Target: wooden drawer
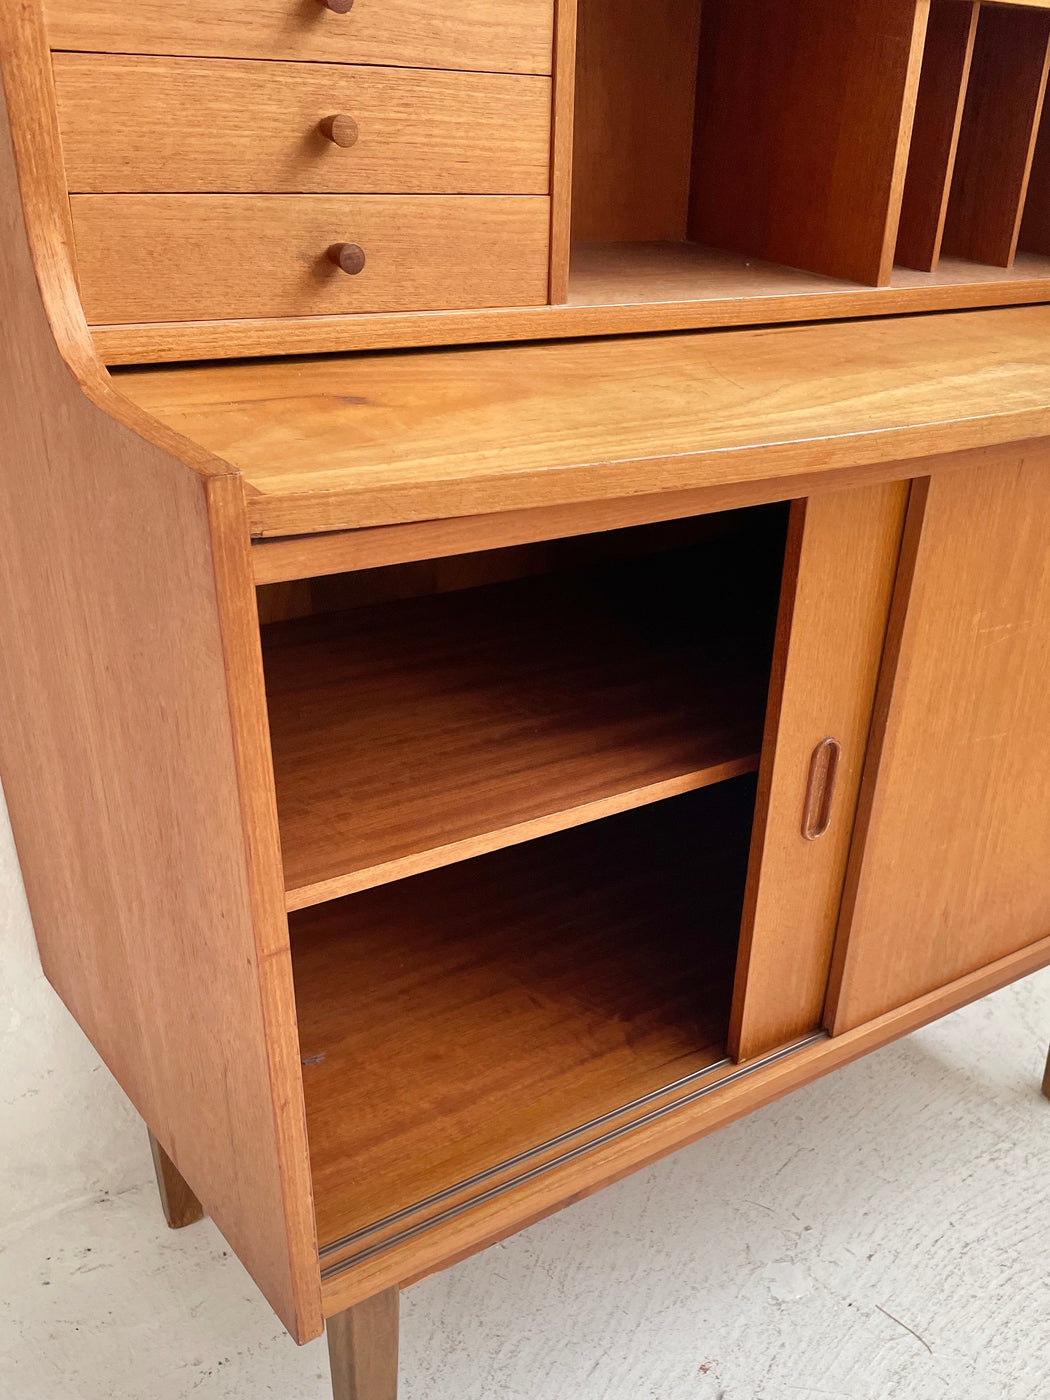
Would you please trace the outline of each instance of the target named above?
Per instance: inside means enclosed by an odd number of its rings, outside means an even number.
[[[294,59],[488,71],[550,74],[552,69],[553,0],[457,0],[456,4],[438,5],[432,0],[355,0],[349,13],[339,15],[315,0],[257,0],[247,9],[217,0],[139,0],[131,6],[124,0],[46,0],[45,11],[51,48],[87,51],[225,57]]]
[[[548,280],[549,198],[537,196],[74,195],[71,200],[82,300],[91,324],[270,317],[532,305],[546,302]],[[362,272],[350,276],[331,261],[327,250],[343,241],[361,246],[366,260]]]
[[[68,188],[83,192],[227,192],[486,193],[545,194],[549,191],[551,83],[547,77],[414,70],[361,66],[58,53],[53,57]],[[338,145],[320,131],[320,122],[338,113],[353,117],[358,135],[352,146]]]

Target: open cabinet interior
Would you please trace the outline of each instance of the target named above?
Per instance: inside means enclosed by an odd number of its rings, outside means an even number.
[[[344,1252],[485,1183],[509,1179],[640,1115],[723,1065],[784,561],[788,507],[774,505],[453,560],[340,576],[261,597],[263,644],[321,1251]]]
[[[579,0],[575,81],[569,304],[617,304],[804,295],[859,286],[895,289],[996,283],[1005,302],[1013,284],[1049,277],[1050,160],[1036,158],[1029,215],[1018,247],[1044,98],[1050,40],[1050,14],[1045,7],[943,0],[659,0],[641,7],[623,0]]]

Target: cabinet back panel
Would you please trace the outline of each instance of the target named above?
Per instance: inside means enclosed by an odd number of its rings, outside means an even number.
[[[701,38],[691,235],[697,241],[834,276],[880,286],[889,281],[929,0],[705,0]]]
[[[579,0],[577,43],[572,225],[573,238],[612,241],[683,239],[686,234],[701,0]]]

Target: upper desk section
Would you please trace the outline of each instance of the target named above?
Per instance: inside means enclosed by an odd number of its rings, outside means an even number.
[[[798,494],[802,478],[891,462],[899,475],[913,474],[906,460],[1050,435],[1050,306],[843,323],[604,340],[122,371],[114,375],[117,388],[147,412],[239,469],[244,474],[250,527],[255,536],[282,536],[646,496],[722,486],[756,488],[777,477],[776,496]]]
[[[261,0],[244,10],[220,0],[25,0],[42,8],[51,51],[52,115],[60,131],[80,294],[102,358],[111,363],[338,351],[766,323],[1050,301],[1050,119],[1042,120],[1050,47],[1050,5],[941,0],[464,0]]]

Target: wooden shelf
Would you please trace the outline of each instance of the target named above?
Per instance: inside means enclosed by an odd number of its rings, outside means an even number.
[[[1022,302],[1040,298],[1050,300],[1050,257],[1031,253],[1019,257],[1009,269],[945,256],[933,272],[896,266],[886,287],[873,288],[690,242],[578,243],[573,246],[569,291],[569,306],[625,306],[682,302],[698,306],[744,299],[768,300],[775,308],[772,320],[779,317],[782,298],[842,298],[841,315],[857,315],[854,299],[863,295],[866,315],[915,309],[914,294],[924,291],[951,297],[953,307],[989,295],[999,304],[1016,298]],[[813,314],[810,304],[798,305],[799,320]],[[751,319],[760,320],[767,312],[756,307]],[[822,315],[838,314],[825,308]]]
[[[322,1248],[526,1153],[723,1060],[754,794],[754,779],[746,778],[293,915],[292,948],[318,1229]]]
[[[300,908],[736,776],[758,767],[784,529],[780,512],[761,512],[767,523],[751,580],[711,545],[597,569],[402,601],[265,627],[264,651],[288,907]]]

